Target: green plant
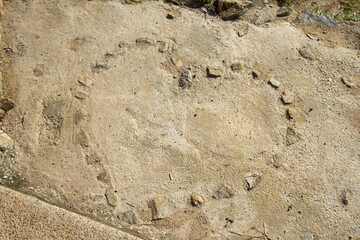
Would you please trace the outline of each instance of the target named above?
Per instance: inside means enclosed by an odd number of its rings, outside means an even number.
[[[346,1],[342,0],[340,4],[340,10],[336,13],[334,15],[335,18],[340,20],[355,21],[359,22],[360,20],[360,1],[358,0],[348,0]]]

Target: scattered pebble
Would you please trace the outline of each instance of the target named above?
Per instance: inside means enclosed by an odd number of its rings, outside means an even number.
[[[224,185],[222,185],[216,192],[213,197],[213,198],[218,199],[230,198],[231,197],[234,195],[234,192],[228,187]]]
[[[211,67],[208,67],[207,70],[207,76],[213,78],[219,77],[222,76],[223,72],[219,69]]]
[[[349,202],[351,195],[351,191],[349,190],[344,190],[342,193],[342,195],[341,200],[344,205],[348,205],[349,203]]]
[[[264,173],[262,172],[263,173],[254,172],[254,173],[247,177],[245,177],[245,179],[247,186],[246,186],[248,191],[249,191],[255,187],[261,180],[263,177]]]
[[[15,107],[15,103],[12,100],[8,99],[2,99],[1,102],[1,109],[7,112],[8,111]]]
[[[36,78],[37,77],[42,76],[44,73],[44,65],[42,64],[40,64],[36,66],[33,71]]]
[[[152,219],[155,220],[162,219],[167,217],[171,215],[173,210],[171,205],[167,199],[163,197],[157,197],[159,198],[155,198],[150,201],[149,206],[151,209],[152,215]]]
[[[293,93],[287,90],[285,90],[282,95],[282,100],[284,104],[291,104],[294,100],[295,97]]]
[[[242,67],[240,63],[232,63],[230,67],[232,71],[236,73],[240,73],[242,69]]]
[[[249,27],[248,25],[242,25],[238,27],[237,26],[236,30],[239,37],[243,37],[244,36],[248,33]]]
[[[113,206],[111,207],[116,207],[117,203],[117,197],[115,193],[115,190],[111,188],[108,188],[105,193],[105,196],[107,200],[108,205]]]
[[[303,48],[299,50],[300,55],[303,57],[307,59],[314,60],[315,58],[315,56],[311,50],[306,48]]]
[[[293,108],[289,107],[291,108],[287,109],[287,115],[289,119],[294,119],[296,117],[297,113],[297,111]]]
[[[76,98],[81,100],[85,99],[88,95],[88,93],[84,92],[77,92],[75,95]]]
[[[183,65],[182,61],[178,58],[176,57],[172,57],[171,60],[174,65],[178,68],[179,68]]]
[[[268,83],[273,87],[275,88],[279,88],[280,84],[281,84],[280,81],[277,80],[273,78],[271,78]]]
[[[79,83],[84,86],[89,87],[91,86],[92,82],[90,79],[86,78],[80,78],[82,79],[78,80]]]
[[[119,215],[118,216],[119,220],[123,222],[125,222],[132,225],[137,223],[137,219],[135,213],[131,211],[123,213]]]
[[[159,52],[163,53],[167,51],[168,51],[169,45],[167,42],[161,42],[158,49]]]
[[[148,44],[146,45],[152,44],[151,40],[147,38],[141,37],[139,38],[137,38],[136,41],[137,44]]]
[[[130,45],[126,42],[119,42],[118,47],[121,48],[128,48]]]
[[[190,71],[189,70],[185,70],[181,75],[178,82],[180,87],[184,89],[187,88],[189,88],[191,85],[192,79],[192,75]]]
[[[342,77],[341,80],[344,85],[349,88],[350,88],[354,87],[354,85],[350,79],[346,77]]]
[[[193,206],[197,206],[203,204],[204,202],[203,198],[198,194],[196,193],[192,193],[191,196],[191,202]]]
[[[286,138],[286,145],[289,146],[295,143],[299,140],[300,140],[300,137],[292,127],[288,127],[287,129]]]
[[[276,169],[277,168],[281,167],[285,159],[284,155],[280,153],[277,153],[273,155],[273,165]]]

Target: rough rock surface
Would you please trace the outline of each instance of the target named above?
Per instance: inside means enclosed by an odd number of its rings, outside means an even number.
[[[110,1],[41,0],[25,1],[4,1],[5,13],[1,21],[3,27],[1,52],[3,64],[4,92],[16,105],[4,116],[2,128],[15,144],[1,152],[0,183],[25,191],[51,203],[122,226],[119,214],[131,211],[137,216],[137,223],[131,227],[147,238],[162,239],[233,239],[238,237],[230,232],[245,233],[254,226],[261,230],[265,223],[270,239],[299,239],[310,230],[315,239],[348,239],[349,235],[359,236],[360,182],[359,170],[360,116],[360,65],[358,49],[333,32],[336,27],[320,31],[316,37],[319,41],[309,38],[303,30],[281,18],[260,26],[237,21],[223,21],[218,17],[207,15],[198,9],[190,9],[155,1],[128,5],[116,0]],[[159,196],[165,196],[174,209],[167,217],[153,221],[151,209],[146,203]],[[256,170],[267,172],[260,183],[250,191],[246,190],[245,174]],[[212,197],[222,184],[228,184],[236,194],[229,198],[218,200]],[[280,152],[284,157],[279,168],[269,163],[268,157],[254,157],[265,151],[272,155]],[[190,88],[179,87],[179,76],[187,69],[193,77]],[[109,206],[104,194],[108,188],[117,189],[117,207]],[[197,208],[189,205],[189,197],[195,191],[206,201]],[[296,93],[294,101],[289,105],[282,104],[281,95],[286,90]],[[207,78],[207,66],[221,68],[221,77]],[[298,51],[304,47],[312,50],[316,57],[313,61],[302,57]],[[350,189],[352,194],[347,205],[342,204],[342,191]],[[289,121],[286,110],[290,107],[296,108],[297,116]],[[277,90],[267,83],[272,77],[282,83]],[[169,48],[164,53],[158,51],[160,42],[168,42]],[[247,24],[247,33],[239,37],[237,27]],[[85,78],[93,80],[90,87],[79,84],[78,80]],[[43,64],[43,74],[35,77],[33,69]],[[168,12],[179,12],[174,19],[166,19]],[[340,79],[351,79],[353,87],[349,88]],[[232,63],[239,63],[242,67],[234,72],[231,68]],[[81,100],[74,96],[79,92],[86,93]],[[234,221],[225,229],[226,218]]]

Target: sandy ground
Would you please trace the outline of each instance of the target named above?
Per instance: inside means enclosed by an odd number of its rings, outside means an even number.
[[[248,236],[279,239],[360,239],[360,165],[360,115],[359,102],[360,66],[358,44],[353,38],[343,39],[332,32],[312,28],[312,40],[302,29],[284,20],[257,26],[240,21],[225,22],[216,17],[206,16],[199,10],[181,8],[159,2],[146,2],[139,5],[126,5],[116,1],[34,1],[4,1],[2,56],[5,94],[16,102],[16,106],[4,119],[2,128],[15,142],[11,152],[3,151],[0,175],[1,183],[73,211],[91,215],[117,227],[133,228],[143,236],[156,239],[243,239]],[[163,219],[155,220],[151,200],[165,196],[165,206],[158,209]],[[228,198],[217,199],[213,196],[223,184],[234,194]],[[257,185],[249,191],[247,182],[256,171],[262,177]],[[198,193],[204,200],[203,204],[193,207],[190,200],[191,193]],[[130,212],[136,217],[136,223],[131,225],[119,216]],[[178,84],[184,71],[190,71],[190,84]],[[267,82],[271,79],[278,81],[281,85],[276,89]],[[210,78],[206,68],[213,68],[214,76]],[[237,33],[245,30],[244,37]],[[169,13],[175,18],[166,18]]]

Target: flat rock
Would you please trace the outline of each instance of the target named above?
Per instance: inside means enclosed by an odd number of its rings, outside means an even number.
[[[219,69],[211,67],[208,67],[207,70],[207,76],[213,78],[219,77],[222,76],[223,72]]]
[[[324,25],[332,27],[338,24],[339,22],[334,18],[333,18],[326,16],[321,16],[314,13],[310,10],[308,9],[306,9],[302,11],[295,20],[294,22],[296,23],[303,24],[316,24],[314,23],[320,24],[324,24]]]
[[[135,224],[137,223],[137,219],[135,213],[131,211],[123,213],[119,215],[118,216],[119,220],[123,222],[125,222],[129,224]]]
[[[198,194],[196,193],[192,193],[191,196],[191,202],[193,206],[197,206],[203,204],[204,202],[203,198]]]
[[[149,206],[151,209],[152,214],[152,218],[153,220],[157,220],[166,218],[172,214],[173,210],[172,206],[171,205],[167,199],[163,197],[157,197],[159,198],[155,198],[150,201]]]
[[[108,188],[105,193],[105,196],[107,200],[107,202],[109,206],[116,207],[117,203],[117,197],[115,193],[115,190],[111,188]]]
[[[285,90],[282,95],[282,100],[284,104],[290,104],[294,101],[295,97],[295,95],[291,92],[287,90]]]
[[[281,83],[279,83],[281,82],[273,78],[271,78],[268,83],[273,87],[275,88],[279,88]]]
[[[231,197],[234,195],[234,192],[228,187],[224,185],[222,185],[215,193],[213,197],[213,198],[218,199],[230,198]]]
[[[189,88],[191,86],[192,80],[192,76],[190,71],[189,70],[185,70],[187,71],[184,71],[181,75],[179,79],[179,87],[184,88],[182,89]]]
[[[254,173],[246,177],[245,176],[246,186],[247,190],[249,191],[255,187],[262,179],[264,174],[264,172],[261,173],[255,172]]]
[[[235,20],[242,16],[247,10],[253,6],[253,4],[251,1],[243,0],[219,0],[218,2],[217,11],[222,19],[225,20]]]

